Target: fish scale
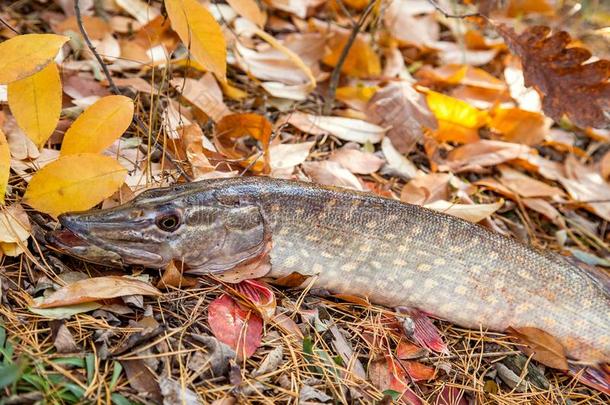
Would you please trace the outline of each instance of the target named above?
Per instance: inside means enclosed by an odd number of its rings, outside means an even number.
[[[113,209],[63,215],[60,220],[70,231],[92,244],[60,244],[66,249],[97,259],[122,257],[145,265],[149,260],[159,266],[176,258],[203,274],[223,267],[222,249],[229,251],[243,263],[249,256],[239,254],[242,248],[252,256],[261,254],[263,246],[269,246],[263,235],[270,236],[270,277],[283,277],[295,272],[313,277],[313,286],[340,293],[366,297],[372,302],[392,307],[409,306],[465,327],[501,331],[511,328],[534,327],[550,333],[565,347],[569,356],[590,363],[609,362],[610,355],[610,298],[606,282],[571,264],[555,253],[541,251],[462,219],[417,206],[365,193],[307,183],[258,177],[209,180],[145,192],[129,203]],[[155,224],[159,215],[176,210],[190,215],[175,233],[162,231]],[[140,225],[141,241],[127,246],[132,234],[124,231]],[[216,263],[214,267],[197,267],[202,263]],[[197,252],[207,245],[210,251]],[[56,240],[61,242],[63,234],[58,234]]]

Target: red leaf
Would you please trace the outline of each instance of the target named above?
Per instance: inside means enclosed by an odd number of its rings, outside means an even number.
[[[219,297],[210,303],[208,310],[208,321],[211,329],[215,337],[222,342],[235,349],[238,357],[242,359],[251,356],[261,344],[263,323],[260,317],[251,311],[242,309],[230,296],[224,294]]]
[[[410,342],[402,340],[398,344],[396,350],[396,357],[401,360],[408,360],[417,358],[422,356],[426,351],[425,349]]]
[[[260,281],[248,279],[234,285],[234,288],[247,299],[252,303],[265,319],[270,319],[275,314],[276,304],[276,299],[274,293],[266,283]]]

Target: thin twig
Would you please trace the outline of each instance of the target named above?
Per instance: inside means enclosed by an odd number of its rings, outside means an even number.
[[[328,94],[323,107],[323,115],[327,115],[331,113],[333,107],[334,101],[342,67],[346,60],[347,56],[366,20],[372,11],[377,0],[370,0],[366,8],[363,12],[358,21],[353,27],[349,37],[338,59],[337,63],[332,72],[329,84]]]
[[[80,0],[76,0],[74,3],[75,15],[78,27],[84,39],[87,46],[94,56],[98,62],[102,69],[105,76],[108,81],[110,88],[113,93],[117,95],[121,95],[121,92],[115,84],[107,67],[93,45],[86,31],[82,18],[80,7]]]
[[[20,35],[20,32],[16,29],[13,27],[6,21],[1,17],[0,18],[0,23],[4,25],[13,32],[18,35]]]
[[[112,93],[116,95],[123,95],[119,88],[116,85],[113,80],[109,70],[101,57],[93,45],[86,31],[82,18],[80,7],[80,0],[76,0],[74,5],[76,22],[88,48],[92,53],[100,65],[108,83]],[[192,178],[185,171],[175,160],[171,153],[160,145],[158,142],[155,142],[155,147],[160,150],[163,155],[174,165],[182,177],[183,177],[188,181],[192,181]],[[150,129],[141,119],[138,115],[134,115],[133,120],[138,127],[146,134],[150,134]]]
[[[488,18],[482,14],[478,12],[465,14],[451,14],[447,12],[438,4],[436,0],[427,0],[432,6],[446,18],[454,18],[461,19],[471,17],[479,17]]]

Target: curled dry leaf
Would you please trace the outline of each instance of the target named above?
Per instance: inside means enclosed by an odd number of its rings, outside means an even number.
[[[85,154],[68,155],[47,165],[36,173],[31,179],[24,196],[24,202],[38,210],[56,216],[66,211],[87,210],[113,194],[124,182],[126,171],[115,159],[105,156],[83,153]]]
[[[532,178],[523,173],[511,168],[506,165],[500,165],[498,168],[501,174],[500,182],[511,190],[523,197],[565,197],[565,192],[558,188]]]
[[[212,15],[203,5],[196,0],[165,0],[165,7],[171,23],[172,29],[177,32],[181,40],[188,48],[196,61],[215,74],[218,79],[222,81],[226,81],[226,59],[227,55],[225,39],[221,28]]]
[[[405,154],[410,152],[418,141],[422,140],[424,128],[437,129],[437,121],[428,107],[425,97],[419,93],[407,82],[401,81],[388,85],[376,92],[370,101],[367,108],[367,114],[371,121],[383,127],[388,128],[387,135],[392,141],[392,143],[400,153]]]
[[[8,102],[12,113],[19,126],[37,146],[41,147],[51,135],[55,129],[59,120],[62,106],[62,94],[60,77],[58,68],[55,63],[49,63],[45,68],[30,76],[13,82],[8,85]]]
[[[610,74],[610,61],[603,59],[592,62],[588,62],[592,55],[587,49],[571,45],[572,40],[568,32],[562,31],[551,34],[550,27],[538,26],[529,28],[519,35],[511,28],[503,24],[497,24],[496,29],[502,36],[511,50],[521,58],[525,80],[525,85],[534,87],[542,96],[542,108],[546,114],[558,122],[564,114],[576,125],[601,128],[610,126],[610,119],[606,113],[610,108],[610,84],[607,79]]]
[[[401,201],[417,205],[421,205],[439,200],[445,200],[449,197],[448,190],[449,181],[451,180],[452,176],[451,174],[443,173],[437,173],[425,174],[421,173],[404,186],[401,192]]]
[[[610,149],[603,157],[600,162],[600,173],[602,176],[606,181],[610,180]]]
[[[331,134],[342,140],[356,142],[364,144],[368,142],[373,143],[377,143],[381,141],[386,130],[379,126],[362,120],[342,117],[320,116],[298,112],[296,112],[285,117],[283,122],[291,124],[302,131],[314,135],[318,135]]]
[[[242,114],[231,114],[224,117],[218,122],[215,133],[214,144],[219,151],[232,159],[242,159],[241,163],[255,171],[269,171],[269,145],[272,133],[272,126],[266,117],[253,113],[244,113]],[[259,161],[257,153],[243,161],[244,153],[236,149],[235,141],[244,136],[248,136],[253,138],[260,142],[263,153],[263,162]]]
[[[241,58],[237,60],[246,71],[261,79],[270,81],[262,83],[262,87],[271,94],[276,97],[298,100],[303,100],[316,88],[316,79],[313,74],[310,66],[317,66],[319,58],[318,54],[322,52],[324,41],[320,36],[314,37],[294,36],[288,37],[283,43],[246,20],[240,19],[236,22],[235,30],[238,34],[248,36],[257,35],[271,46],[261,51],[256,51],[243,46],[239,42],[235,45]],[[310,48],[308,49],[305,41],[309,41]],[[311,52],[312,50],[319,49],[319,52]],[[303,54],[303,59],[299,54]]]
[[[36,306],[38,308],[53,308],[63,306],[78,304],[131,295],[151,295],[156,296],[161,295],[161,292],[151,285],[142,281],[130,277],[110,276],[98,277],[80,280],[67,285],[61,288],[53,293]]]
[[[386,137],[382,140],[381,147],[382,151],[386,159],[387,163],[382,173],[386,174],[399,176],[407,180],[414,178],[417,173],[417,169],[415,165],[395,148],[390,137]]]
[[[568,366],[565,349],[555,338],[546,332],[537,328],[531,327],[511,328],[507,331],[521,343],[526,346],[518,346],[525,354],[530,355],[536,360],[550,367],[562,370],[567,370]]]
[[[108,147],[125,132],[130,125],[132,121],[134,113],[134,103],[130,98],[119,95],[111,95],[100,99],[84,111],[74,122],[66,132],[62,143],[61,156],[82,153],[97,153],[101,152]]]
[[[315,162],[304,162],[302,165],[305,172],[314,182],[325,185],[335,186],[360,190],[364,190],[363,186],[356,176],[355,176],[348,170],[342,167],[339,163],[330,161],[319,161]]]
[[[568,155],[565,161],[565,168],[566,176],[559,177],[557,180],[564,186],[571,198],[578,202],[582,202],[585,208],[607,221],[610,221],[610,184],[604,180],[597,170],[593,167],[586,166],[578,162],[576,158],[572,155]]]
[[[0,55],[4,55],[0,60],[0,84],[7,84],[27,77],[42,70],[54,59],[62,45],[68,41],[70,37],[52,34],[26,34],[24,35],[19,35],[0,43]]]
[[[235,350],[238,357],[242,359],[251,356],[261,344],[263,323],[260,317],[251,311],[242,309],[230,296],[223,294],[210,303],[208,310],[208,321],[211,329],[215,337],[219,340]]]
[[[22,206],[18,204],[15,204],[4,208],[0,212],[0,242],[5,243],[23,243],[30,237],[31,227],[28,216]]]
[[[497,165],[515,159],[527,159],[531,149],[526,145],[490,140],[481,140],[477,142],[461,146],[449,152],[445,166],[455,173],[466,171],[480,171],[485,167]]]
[[[505,204],[503,200],[502,200],[489,204],[458,204],[443,200],[438,200],[423,206],[425,207],[440,212],[458,217],[471,222],[477,223],[490,216]]]
[[[290,169],[304,162],[307,158],[311,149],[316,142],[306,142],[294,144],[279,144],[269,147],[270,163],[272,170],[277,170]]]
[[[269,286],[264,282],[256,280],[244,280],[239,283],[234,285],[234,288],[244,297],[260,312],[264,320],[269,320],[274,316],[276,307],[276,300],[275,295]]]
[[[370,174],[379,170],[385,162],[374,154],[369,152],[364,152],[358,149],[350,148],[346,146],[335,151],[329,158],[330,161],[333,161],[338,163],[353,173],[360,174]]]

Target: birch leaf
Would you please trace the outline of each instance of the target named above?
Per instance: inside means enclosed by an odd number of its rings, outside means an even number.
[[[50,34],[27,34],[17,36],[0,43],[0,84],[7,84],[11,82],[25,78],[45,68],[54,58],[63,44],[69,40],[69,37],[60,35]]]
[[[19,126],[32,141],[40,148],[51,135],[55,129],[60,118],[62,103],[62,89],[59,71],[55,63],[50,63],[45,68],[31,76],[13,82],[8,85],[8,101],[11,111]]]
[[[56,216],[64,212],[89,209],[117,191],[125,179],[126,170],[113,158],[89,153],[83,153],[63,157],[39,170],[32,178],[24,196],[24,202],[38,210]]]
[[[101,152],[109,146],[125,132],[131,123],[134,112],[134,103],[130,98],[118,95],[112,95],[100,99],[84,111],[74,122],[66,132],[63,141],[61,151],[61,156],[79,153],[97,153]]]
[[[176,31],[181,39],[188,48],[196,61],[212,72],[222,81],[226,81],[226,42],[221,28],[212,15],[206,8],[195,0],[165,0],[165,5],[171,24],[173,30]]]

